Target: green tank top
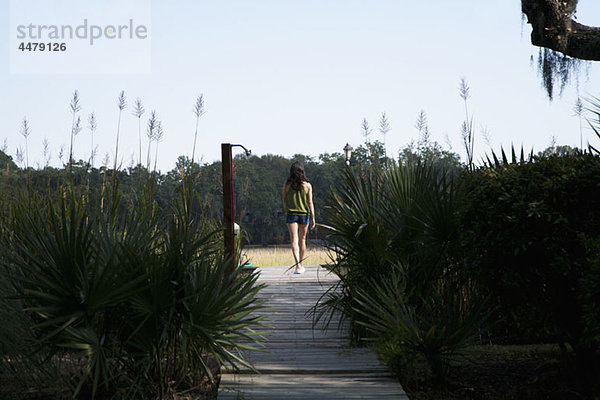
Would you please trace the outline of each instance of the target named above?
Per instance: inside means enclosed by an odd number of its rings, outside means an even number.
[[[287,191],[285,197],[285,212],[288,214],[307,215],[310,213],[308,205],[308,200],[306,191],[303,186],[299,190],[295,190],[290,186]]]

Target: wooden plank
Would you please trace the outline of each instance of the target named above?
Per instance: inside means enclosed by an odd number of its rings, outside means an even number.
[[[324,399],[407,399],[399,383],[377,359],[374,353],[366,348],[354,348],[349,346],[348,323],[342,321],[341,330],[336,329],[341,316],[335,315],[327,332],[320,329],[321,323],[315,327],[310,310],[326,291],[336,284],[338,278],[319,266],[308,266],[306,274],[292,275],[290,267],[270,267],[259,269],[259,282],[267,285],[258,296],[266,302],[266,308],[255,315],[266,316],[263,338],[264,349],[246,353],[260,374],[246,369],[233,373],[224,371],[219,389],[219,399],[269,400]]]
[[[352,375],[345,374],[335,375],[292,375],[266,374],[262,375],[237,375],[234,379],[233,375],[224,376],[220,382],[219,400],[261,400],[304,399],[351,400],[355,399],[408,400],[407,396],[400,389],[398,382],[388,376],[383,376],[374,374]]]

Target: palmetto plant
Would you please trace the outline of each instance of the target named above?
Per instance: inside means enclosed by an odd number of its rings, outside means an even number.
[[[511,149],[510,160],[505,151],[502,147],[500,153],[501,158],[498,157],[494,151],[491,152],[492,158],[491,160],[489,156],[490,155],[486,155],[486,160],[483,167],[496,168],[508,167],[509,165],[522,164],[533,161],[533,148],[526,158],[523,146],[521,146],[519,157],[515,151],[514,145],[511,145]]]
[[[355,283],[359,285],[374,277],[386,277],[390,272],[391,266],[400,263],[413,265],[408,274],[423,275],[422,279],[412,283],[419,283],[419,289],[426,290],[428,283],[426,276],[447,261],[449,247],[456,228],[456,212],[458,191],[452,178],[443,171],[428,165],[409,164],[404,166],[390,165],[385,172],[364,172],[358,175],[348,169],[333,193],[326,211],[325,226],[329,234],[330,246],[337,256],[333,268],[351,286]]]
[[[587,120],[589,125],[597,137],[600,138],[600,98],[594,97],[588,100],[589,106],[585,108],[590,116]],[[588,143],[588,148],[590,152],[594,152],[596,154],[600,154],[600,150]]]
[[[476,341],[481,326],[487,317],[484,312],[484,303],[473,302],[463,291],[441,280],[434,284],[434,289],[427,294],[411,293],[403,266],[396,266],[393,273],[387,278],[371,280],[365,288],[358,290],[356,300],[357,306],[355,311],[365,318],[359,322],[370,332],[369,339],[379,345],[379,354],[396,372],[410,378],[414,372],[412,363],[419,357],[423,357],[427,363],[435,380],[439,382],[444,381],[450,369],[452,360],[463,353],[467,346]]]
[[[103,212],[67,188],[58,196],[49,200],[30,196],[14,206],[11,215],[4,223],[3,245],[12,251],[1,260],[5,273],[24,308],[23,316],[30,319],[33,337],[29,345],[32,353],[48,360],[61,360],[67,367],[58,386],[69,387],[70,396],[82,398],[166,398],[182,390],[188,390],[199,384],[203,376],[214,378],[211,363],[249,366],[244,356],[247,345],[239,344],[239,339],[252,343],[258,339],[251,327],[260,323],[260,319],[249,314],[261,306],[254,297],[260,289],[255,275],[240,276],[228,269],[231,264],[222,259],[215,223],[190,215],[187,202],[194,196],[184,184],[180,199],[167,210],[156,212],[156,205],[141,195],[142,203],[135,209],[124,209],[118,197],[111,199]]]
[[[461,193],[452,175],[445,170],[426,164],[409,164],[398,166],[391,163],[385,171],[353,173],[349,168],[330,199],[325,218],[331,248],[336,255],[332,268],[340,277],[339,285],[326,294],[314,309],[316,320],[328,319],[334,310],[339,310],[352,321],[355,338],[380,338],[404,344],[396,347],[405,357],[410,352],[424,356],[436,377],[442,379],[447,367],[446,355],[451,355],[472,337],[479,327],[480,308],[470,304],[469,281],[462,276],[457,238],[459,200]]]

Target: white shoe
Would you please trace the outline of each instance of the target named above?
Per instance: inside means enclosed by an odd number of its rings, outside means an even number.
[[[303,274],[305,272],[305,268],[303,266],[301,267],[299,268],[301,269],[295,269],[293,273],[296,274]]]

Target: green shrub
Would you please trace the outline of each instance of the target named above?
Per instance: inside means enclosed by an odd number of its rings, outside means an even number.
[[[32,351],[19,354],[25,360],[36,354],[47,361],[46,370],[57,364],[63,370],[51,387],[65,389],[69,396],[81,398],[166,398],[178,392],[198,386],[205,377],[213,378],[211,363],[248,366],[240,339],[257,339],[250,327],[259,324],[260,318],[249,316],[250,312],[261,306],[254,298],[261,286],[256,285],[256,275],[240,275],[230,270],[231,262],[222,258],[214,224],[205,219],[192,217],[189,206],[192,196],[189,188],[182,189],[180,200],[168,210],[158,210],[153,202],[143,200],[137,208],[122,208],[119,196],[107,200],[104,208],[90,204],[67,188],[64,196],[47,198],[23,197],[4,221],[3,247],[11,250],[1,259],[5,274],[23,307],[14,311],[31,322],[28,327],[33,336],[27,344]]]
[[[446,171],[426,164],[408,164],[400,166],[389,165],[387,171],[355,173],[348,169],[343,180],[335,187],[326,212],[326,225],[329,235],[329,245],[337,255],[331,268],[340,276],[339,286],[328,292],[316,308],[317,319],[329,317],[333,310],[339,310],[353,322],[353,332],[357,339],[366,338],[386,348],[388,362],[397,364],[395,360],[412,360],[417,355],[424,357],[437,380],[443,380],[448,371],[449,360],[476,335],[482,319],[478,300],[472,297],[470,281],[461,274],[462,267],[456,235],[458,226],[457,216],[460,192]]]
[[[589,271],[582,276],[580,280],[580,285],[579,300],[582,305],[584,324],[584,338],[593,343],[600,344],[600,239],[585,243],[588,250]]]
[[[467,193],[462,214],[462,228],[463,244],[470,254],[471,274],[500,306],[495,331],[496,337],[506,335],[505,341],[530,341],[551,340],[570,343],[579,356],[598,354],[598,342],[588,334],[597,328],[589,327],[590,319],[585,317],[587,308],[597,310],[598,305],[591,304],[598,299],[593,293],[583,294],[587,290],[594,292],[599,272],[595,261],[591,261],[587,243],[599,239],[600,232],[600,157],[587,153],[577,152],[537,157],[528,162],[499,164],[492,167],[484,167],[464,176],[463,182]]]
[[[409,380],[414,378],[415,362],[422,357],[429,367],[436,382],[443,383],[450,370],[452,361],[470,345],[476,341],[482,324],[487,317],[483,312],[483,304],[470,301],[464,292],[446,284],[442,279],[436,283],[436,289],[426,296],[419,296],[418,301],[409,302],[406,277],[403,268],[397,267],[388,279],[372,280],[366,290],[359,290],[356,301],[358,305],[357,312],[366,318],[362,323],[372,335],[371,338],[377,345],[379,355],[399,375]]]

